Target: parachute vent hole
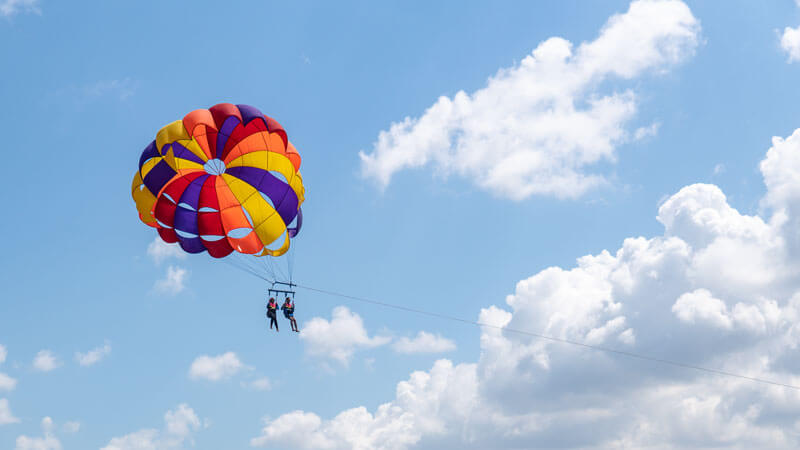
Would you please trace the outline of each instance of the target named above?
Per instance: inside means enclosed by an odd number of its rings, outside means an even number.
[[[165,192],[162,195],[169,201],[174,204],[178,203],[170,196],[170,195]]]
[[[181,202],[177,205],[180,207],[191,211],[196,211],[196,209],[192,206],[187,203],[183,202]]]
[[[199,208],[198,212],[219,212],[219,210],[213,208],[207,207],[202,207],[200,208]]]
[[[213,175],[220,175],[225,173],[226,167],[224,163],[221,159],[215,158],[207,161],[204,165],[204,169],[208,174]]]

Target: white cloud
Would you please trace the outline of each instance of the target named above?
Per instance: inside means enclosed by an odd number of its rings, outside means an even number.
[[[166,432],[171,435],[175,436],[186,437],[193,431],[201,428],[201,424],[200,420],[193,410],[185,404],[180,404],[177,409],[173,411],[171,410],[166,412],[165,415]]]
[[[793,62],[800,61],[800,27],[796,28],[786,27],[781,37],[780,46],[787,53],[789,63]]]
[[[0,16],[9,17],[22,12],[41,14],[41,10],[39,7],[39,0],[4,0],[0,2]]]
[[[800,61],[800,27],[794,28],[786,27],[783,32],[780,42],[781,47],[787,54],[789,63]],[[795,2],[798,7],[800,7],[800,0],[796,0]]]
[[[383,189],[389,184],[393,175],[404,169],[433,166],[436,171],[445,175],[455,173],[498,195],[519,200],[535,195],[575,198],[607,182],[605,176],[592,168],[599,162],[616,162],[616,147],[632,138],[628,127],[637,113],[637,96],[633,90],[607,92],[602,82],[611,79],[631,80],[647,72],[664,71],[693,54],[699,40],[699,23],[685,3],[677,0],[633,1],[626,13],[612,16],[594,41],[582,43],[576,48],[565,39],[554,37],[543,42],[517,66],[500,70],[484,87],[470,94],[460,91],[452,98],[442,96],[418,118],[408,117],[380,133],[371,153],[360,152],[363,176],[374,179]],[[633,138],[641,139],[657,132],[657,124],[634,131]]]
[[[456,349],[456,344],[451,340],[436,334],[429,333],[424,331],[420,331],[415,338],[411,339],[407,337],[403,337],[396,340],[392,346],[396,352],[409,354],[416,353],[438,353],[452,351]]]
[[[671,309],[681,321],[692,323],[705,324],[727,330],[731,330],[736,328],[753,333],[763,333],[780,326],[781,310],[775,301],[766,300],[754,301],[746,303],[737,302],[731,311],[725,302],[716,298],[707,289],[703,288],[681,295]]]
[[[0,373],[0,390],[9,391],[13,390],[16,387],[17,381],[13,378],[4,373]]]
[[[53,426],[53,420],[49,417],[43,417],[41,424],[43,431],[43,437],[30,437],[23,435],[19,436],[16,440],[16,450],[61,450],[62,448],[60,441],[52,434]]]
[[[415,445],[425,434],[442,435],[450,421],[462,422],[468,418],[470,407],[476,402],[475,365],[454,365],[447,360],[439,360],[430,372],[414,372],[408,380],[397,384],[397,400],[379,406],[373,415],[363,407],[353,408],[342,412],[332,419],[324,421],[314,413],[299,411],[290,412],[272,420],[265,418],[261,435],[250,440],[250,445],[257,447],[316,449],[400,449]],[[456,444],[451,448],[460,448]]]
[[[13,378],[4,373],[0,372],[0,391],[10,391],[14,389],[16,385],[17,381]],[[4,362],[7,356],[7,351],[6,346],[0,345],[0,365]]]
[[[69,422],[65,422],[62,426],[62,430],[66,433],[76,433],[80,431],[81,425],[81,423],[77,421],[67,421]]]
[[[244,383],[243,381],[242,386],[255,390],[262,391],[267,391],[272,389],[272,384],[268,378],[264,377],[261,377],[254,380]]]
[[[159,265],[164,261],[170,259],[186,259],[186,254],[177,243],[173,244],[169,244],[163,241],[160,237],[156,236],[154,240],[147,246],[147,253],[151,258],[155,264]]]
[[[634,140],[640,140],[651,137],[655,136],[657,134],[660,127],[660,123],[654,123],[648,126],[637,128],[634,132]]]
[[[672,310],[680,320],[691,323],[700,322],[706,322],[714,326],[726,329],[732,328],[732,321],[728,313],[726,304],[721,300],[714,298],[708,290],[704,289],[697,289],[695,291],[681,295],[672,307]]]
[[[310,411],[292,411],[276,418],[265,418],[261,433],[250,441],[253,446],[284,448],[422,448],[718,448],[799,448],[800,440],[800,390],[633,359],[484,326],[480,339],[481,356],[475,364],[437,361],[429,371],[412,373],[408,380],[398,383],[395,397],[372,411],[357,406],[325,419]],[[731,206],[718,186],[703,184],[688,185],[667,199],[658,210],[658,219],[664,226],[663,236],[626,238],[619,249],[581,257],[573,268],[549,267],[520,282],[506,301],[508,310],[493,306],[480,311],[479,322],[633,352],[800,387],[800,365],[796,356],[800,343],[800,134],[800,129],[786,139],[776,138],[760,166],[767,187],[761,215],[744,215]]]
[[[238,358],[234,352],[227,352],[217,356],[202,355],[194,359],[189,370],[189,377],[193,379],[205,379],[211,381],[218,381],[232,377],[238,373],[246,367]]]
[[[90,366],[98,362],[111,353],[111,347],[110,342],[106,341],[103,346],[94,348],[86,353],[75,352],[75,357],[76,361],[82,366]]]
[[[119,437],[112,438],[108,444],[100,450],[160,450],[159,444],[160,434],[157,429],[144,429]]]
[[[49,350],[40,350],[36,355],[33,361],[33,367],[37,370],[43,372],[48,372],[53,370],[61,366],[60,360]]]
[[[18,423],[21,421],[13,415],[10,409],[9,403],[6,398],[0,398],[0,425],[5,425],[14,423]]]
[[[181,292],[186,288],[185,284],[188,274],[187,270],[178,266],[169,266],[164,279],[156,281],[154,288],[157,292],[166,294],[175,295]]]
[[[114,437],[102,450],[168,450],[184,448],[184,442],[188,441],[193,446],[192,434],[202,428],[202,424],[199,418],[192,408],[185,404],[181,404],[174,410],[168,410],[164,417],[165,425],[163,430],[151,429],[144,429],[119,437]]]
[[[306,353],[311,356],[321,358],[334,360],[344,366],[348,365],[353,354],[357,350],[377,347],[388,343],[391,338],[379,336],[369,337],[360,316],[342,305],[333,309],[330,321],[319,317],[315,317],[305,323],[300,334],[300,338],[305,345]]]

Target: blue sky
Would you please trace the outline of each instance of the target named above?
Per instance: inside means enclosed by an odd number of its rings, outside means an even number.
[[[4,0],[0,2],[0,48],[5,210],[0,310],[0,448],[38,449],[221,448],[524,448],[533,446],[798,447],[798,392],[590,352],[302,290],[296,298],[301,334],[266,330],[263,281],[203,254],[185,256],[154,241],[155,233],[137,220],[129,185],[140,153],[161,127],[192,110],[223,102],[252,104],[282,123],[301,154],[306,193],[304,229],[295,241],[295,279],[308,286],[799,385],[796,356],[800,297],[797,225],[800,190],[800,93],[795,87],[800,68],[800,7],[793,2],[587,2],[285,3],[138,2]]]

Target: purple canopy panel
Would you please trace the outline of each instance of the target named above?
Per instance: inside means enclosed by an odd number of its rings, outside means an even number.
[[[172,143],[173,153],[175,157],[195,162],[202,165],[206,162],[196,155],[187,148],[179,143],[175,142]]]
[[[143,151],[139,161],[139,170],[141,171],[142,167],[146,161],[154,157],[161,156],[158,151],[155,140],[153,140]]]
[[[203,184],[209,175],[205,174],[195,179],[187,186],[182,195],[175,210],[174,223],[174,227],[182,248],[189,253],[199,253],[205,251],[206,249],[199,235],[199,231],[197,221],[197,210],[199,207],[199,202],[200,194]],[[177,231],[196,235],[192,238],[182,236]],[[180,204],[190,205],[194,209],[188,209]]]
[[[298,210],[296,218],[297,218],[296,226],[288,229],[290,238],[294,238],[300,231],[302,227],[303,217],[302,213],[302,209],[301,206]]]
[[[264,121],[264,117],[261,111],[254,107],[253,106],[240,104],[241,105],[236,105],[239,110],[242,117],[243,123],[246,125],[252,120],[256,118],[260,118]]]
[[[143,179],[144,184],[153,195],[158,195],[164,185],[176,175],[176,172],[168,165],[166,161],[162,160],[155,165],[147,174]]]

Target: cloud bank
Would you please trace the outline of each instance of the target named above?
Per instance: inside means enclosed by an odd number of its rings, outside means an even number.
[[[363,406],[348,409],[327,420],[309,411],[292,411],[276,418],[265,418],[261,433],[250,441],[253,446],[277,448],[384,449],[581,447],[586,448],[695,448],[700,447],[797,448],[800,444],[800,391],[787,388],[640,361],[484,327],[480,339],[481,356],[477,362],[456,364],[442,358],[430,370],[415,372],[397,385],[395,397],[372,412]],[[730,205],[720,187],[708,184],[687,185],[659,206],[657,218],[665,227],[662,236],[627,238],[616,251],[580,257],[573,268],[550,267],[519,282],[503,308],[493,306],[480,311],[479,322],[537,332],[554,337],[610,347],[800,386],[798,355],[800,338],[800,128],[787,138],[775,138],[760,167],[767,189],[759,216],[743,214]]]

